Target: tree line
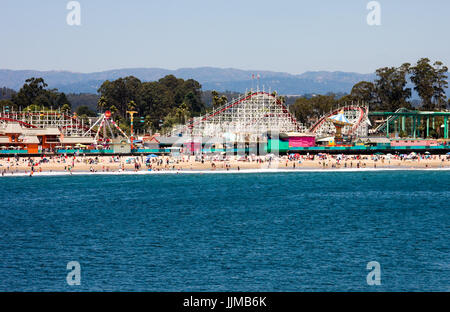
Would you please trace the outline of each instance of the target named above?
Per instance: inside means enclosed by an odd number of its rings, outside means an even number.
[[[154,82],[141,82],[138,78],[131,76],[110,81],[105,81],[98,90],[99,95],[68,95],[76,104],[77,108],[76,113],[81,117],[92,117],[109,109],[113,113],[115,118],[124,129],[128,129],[131,124],[126,111],[137,111],[137,119],[144,121],[135,123],[136,128],[142,128],[156,130],[163,128],[169,129],[176,124],[183,124],[190,118],[200,115],[206,111],[202,96],[201,86],[199,82],[192,79],[184,80],[171,75]],[[43,78],[33,78],[27,79],[18,92],[5,88],[1,89],[0,107],[8,107],[12,109],[35,110],[60,109],[67,112],[71,112],[72,106],[66,94],[55,89],[49,89]],[[91,102],[93,98],[97,99],[95,110],[89,105],[82,105],[81,101],[87,99]]]
[[[15,92],[10,89],[2,88],[2,100],[0,100],[0,107],[8,107],[12,109],[35,110],[50,109],[48,108],[59,109],[69,112],[71,109],[71,105],[65,93],[60,92],[56,89],[49,89],[43,78],[33,78],[26,79],[25,83],[19,91]]]
[[[214,91],[202,91],[200,82],[192,79],[185,80],[169,75],[154,82],[142,82],[133,75],[111,81],[107,80],[99,87],[97,95],[67,95],[49,87],[42,78],[31,78],[26,80],[24,85],[18,92],[5,88],[0,89],[0,107],[8,106],[15,109],[38,110],[54,108],[69,112],[73,109],[70,99],[76,103],[76,112],[81,117],[94,117],[99,112],[110,110],[122,128],[128,129],[130,122],[126,111],[136,111],[138,120],[135,124],[136,128],[155,131],[171,129],[175,124],[185,124],[189,119],[226,104],[230,98],[237,97],[236,93],[229,92],[221,93]],[[376,78],[373,82],[363,81],[355,84],[349,94],[306,95],[298,98],[278,97],[287,103],[291,112],[301,123],[308,124],[339,106],[351,103],[364,103],[370,106],[370,110],[395,111],[401,107],[412,108],[412,89],[416,91],[421,100],[420,110],[442,110],[450,104],[445,92],[448,87],[447,76],[448,68],[438,61],[433,63],[427,58],[422,58],[413,66],[407,62],[398,67],[386,67],[376,70]],[[83,101],[88,101],[93,104],[83,106]]]
[[[142,126],[148,129],[158,130],[162,127],[168,128],[178,123],[183,124],[191,117],[199,115],[205,111],[205,106],[202,100],[201,87],[200,83],[194,79],[183,80],[172,75],[168,75],[157,81],[151,82],[141,82],[138,78],[131,76],[112,81],[106,80],[98,90],[100,97],[98,101],[98,111],[110,110],[120,121],[125,122],[127,119],[127,111],[136,111],[138,116],[145,122],[136,124],[137,127]]]
[[[412,109],[412,90],[409,86],[409,81],[411,82],[421,101],[419,109],[432,111],[445,109],[450,103],[445,92],[448,87],[447,76],[448,68],[442,62],[437,61],[432,64],[428,58],[421,58],[413,67],[410,63],[405,63],[398,67],[384,67],[376,70],[376,78],[374,82],[364,81],[355,84],[349,94],[341,97],[338,97],[332,94],[298,98],[290,107],[290,110],[298,120],[308,125],[312,120],[319,118],[330,111],[337,106],[354,103],[368,104],[371,111],[390,111],[394,112],[401,107]]]

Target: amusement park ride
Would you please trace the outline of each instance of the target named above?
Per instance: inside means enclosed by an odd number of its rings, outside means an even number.
[[[97,121],[82,135],[87,136],[91,134],[97,126],[95,133],[94,140],[96,145],[104,144],[108,144],[112,142],[111,140],[115,138],[115,135],[113,129],[117,129],[119,133],[123,135],[128,141],[130,139],[126,134],[116,123],[113,119],[111,111],[106,111],[105,113],[101,114]],[[101,139],[100,136],[101,132],[102,134]],[[109,133],[110,136],[108,136],[108,131]]]
[[[343,134],[357,136],[367,136],[370,123],[368,116],[368,107],[364,105],[354,104],[341,107],[323,116],[312,127],[307,128],[293,117],[284,103],[271,93],[256,91],[240,97],[227,103],[208,114],[194,119],[173,135],[197,137],[231,137],[240,142],[256,142],[265,136],[268,132],[289,133],[298,133],[315,136],[319,138],[332,136],[336,134],[335,144],[343,144]]]
[[[322,117],[310,128],[306,127],[292,116],[287,106],[273,93],[256,90],[247,93],[233,100],[203,116],[194,118],[180,129],[174,131],[171,135],[190,137],[217,138],[227,138],[235,142],[246,142],[251,143],[264,141],[268,133],[292,133],[313,135],[317,138],[330,136],[336,134],[336,144],[342,144],[342,134],[361,136],[368,135],[368,108],[361,105],[351,105],[340,108]],[[0,113],[0,129],[6,129],[8,124],[17,124],[20,129],[57,129],[61,136],[60,145],[75,144],[102,146],[109,146],[118,136],[122,138],[121,142],[128,142],[133,150],[134,140],[134,121],[137,111],[128,111],[130,118],[130,134],[125,133],[114,120],[112,112],[107,110],[96,118],[81,118],[75,114],[71,115],[60,110],[30,111],[12,111],[3,109]]]
[[[292,116],[288,108],[276,94],[257,90],[245,94],[202,116],[193,118],[184,125],[175,126],[171,133],[171,137],[182,137],[182,141],[193,143],[211,141],[220,145],[231,143],[267,143],[274,133],[283,134],[283,138],[288,138],[292,144],[302,144],[307,141],[314,145],[317,141],[324,142],[329,138],[334,137],[334,141],[331,145],[347,145],[345,138],[353,139],[379,135],[390,138],[393,131],[397,137],[399,132],[408,133],[410,138],[420,137],[419,128],[428,138],[432,130],[440,129],[445,140],[449,139],[450,119],[450,112],[427,112],[402,109],[395,112],[369,112],[369,107],[363,103],[353,103],[336,108],[319,118],[311,127],[307,127]],[[114,120],[112,112],[107,111],[94,118],[84,118],[58,110],[31,111],[27,110],[14,111],[4,108],[0,112],[0,144],[4,147],[16,147],[26,148],[26,141],[19,139],[22,137],[32,141],[41,148],[71,147],[77,145],[101,146],[107,147],[120,141],[120,145],[127,144],[133,149],[135,141],[134,122],[137,111],[128,111],[130,118],[130,133],[127,135]],[[381,120],[381,124],[368,130],[372,125],[368,116]],[[145,122],[144,117],[140,117],[140,122]]]
[[[345,117],[344,112],[342,109],[338,114],[327,118],[327,121],[332,122],[335,127],[336,130],[335,137],[334,141],[336,145],[340,145],[345,143],[344,142],[342,134],[342,128],[346,126],[353,126],[353,124],[349,122],[349,120]]]
[[[284,103],[273,94],[262,91],[256,91],[239,97],[214,110],[210,113],[201,117],[194,118],[177,134],[196,137],[200,136],[207,137],[233,137],[235,141],[246,142],[256,142],[262,138],[268,131],[277,132],[305,132],[307,129],[292,116]]]

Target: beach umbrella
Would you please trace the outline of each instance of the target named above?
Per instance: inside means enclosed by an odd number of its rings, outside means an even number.
[[[430,155],[430,152],[426,151],[425,154]]]
[[[385,154],[381,152],[377,152],[377,153],[374,154],[376,155],[383,155]]]
[[[446,155],[450,155],[450,152],[446,154]]]
[[[158,156],[154,154],[149,154],[151,155],[147,155],[147,158],[153,158],[158,157]]]

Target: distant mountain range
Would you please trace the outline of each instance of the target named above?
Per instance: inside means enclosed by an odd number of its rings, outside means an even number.
[[[6,87],[18,90],[23,85],[25,80],[31,77],[43,77],[50,88],[57,88],[60,92],[73,93],[96,93],[101,84],[106,80],[111,80],[132,75],[143,81],[154,81],[170,74],[180,78],[187,79],[191,78],[199,81],[202,85],[203,90],[216,90],[220,92],[228,91],[243,92],[252,88],[256,88],[257,80],[252,81],[252,75],[260,75],[259,84],[260,89],[273,90],[285,95],[324,94],[329,92],[340,93],[348,93],[356,82],[365,80],[371,81],[375,78],[375,74],[364,74],[345,72],[330,72],[326,71],[314,72],[307,72],[297,75],[287,73],[268,71],[254,71],[229,68],[199,67],[201,68],[185,68],[174,70],[170,70],[158,68],[138,68],[113,70],[91,73],[80,73],[64,71],[5,70],[0,68],[0,87]]]

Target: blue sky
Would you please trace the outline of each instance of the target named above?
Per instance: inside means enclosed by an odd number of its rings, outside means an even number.
[[[66,22],[68,0],[0,0],[0,69],[67,70],[81,72],[89,72],[120,68],[143,67],[177,68],[207,66],[280,71],[294,73],[322,70],[334,70],[368,73],[382,66],[397,66],[405,62],[413,62],[424,56],[450,64],[450,17],[450,0],[381,0],[381,26],[368,26],[366,22],[368,0],[309,0],[188,0],[79,0],[81,7],[81,26],[69,26]]]

